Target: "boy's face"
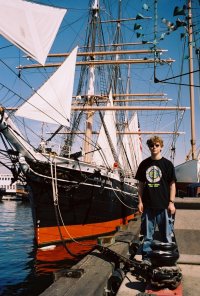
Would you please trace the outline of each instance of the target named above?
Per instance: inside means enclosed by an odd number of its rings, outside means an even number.
[[[151,152],[151,154],[155,155],[160,153],[162,148],[159,142],[154,142],[156,143],[151,143],[149,146],[149,148]]]

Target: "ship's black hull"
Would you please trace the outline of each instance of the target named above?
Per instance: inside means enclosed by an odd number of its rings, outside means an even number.
[[[127,224],[134,216],[137,206],[137,199],[134,194],[134,187],[118,180],[102,176],[98,171],[92,174],[75,170],[58,169],[57,174],[57,180],[52,182],[52,178],[48,175],[50,170],[47,164],[42,170],[45,175],[41,173],[41,166],[39,172],[32,170],[27,175],[28,184],[30,188],[30,195],[33,212],[36,242],[40,246],[54,243],[58,243],[62,240],[85,239],[99,236],[115,232],[120,225]],[[62,175],[65,179],[60,179]],[[33,168],[38,170],[38,167]]]

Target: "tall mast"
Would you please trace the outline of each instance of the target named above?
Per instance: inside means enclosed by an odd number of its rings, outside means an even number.
[[[121,40],[121,21],[120,23],[121,17],[121,0],[118,0],[118,19],[119,21],[117,22],[116,35],[114,41],[114,43],[119,44]],[[115,64],[117,65],[114,68],[114,75],[115,77],[113,81],[113,88],[115,93],[117,92],[118,82],[118,80],[120,76],[120,70],[119,65]],[[121,46],[116,46],[115,50],[118,51],[120,47],[121,50]],[[116,60],[120,59],[119,58],[118,54],[117,56],[116,54]]]
[[[196,159],[196,143],[195,124],[195,116],[194,97],[194,87],[193,68],[193,42],[193,35],[192,20],[191,1],[192,0],[188,0],[188,24],[189,46],[188,44],[189,52],[189,72],[190,98],[190,102],[191,126],[191,151],[192,159]]]
[[[91,154],[89,153],[91,149],[91,144],[90,140],[92,137],[92,132],[93,116],[93,112],[91,111],[87,113],[86,124],[86,130],[84,146],[84,151],[85,155],[84,157],[84,161],[89,162],[91,161]],[[92,21],[92,31],[91,50],[95,52],[95,45],[97,25],[97,19],[99,11],[99,0],[95,0],[92,6],[92,12],[93,16]],[[94,93],[95,75],[95,67],[94,65],[90,65],[89,70],[89,80],[88,99],[88,105],[92,106],[94,97]]]

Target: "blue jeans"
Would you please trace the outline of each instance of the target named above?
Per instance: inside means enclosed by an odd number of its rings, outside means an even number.
[[[152,251],[151,246],[151,244],[154,238],[154,234],[157,226],[159,231],[160,241],[163,242],[172,242],[172,237],[174,234],[174,215],[168,214],[168,213],[167,209],[153,209],[149,208],[145,210],[144,211],[141,218],[141,235],[143,235],[142,254],[143,259],[148,258],[148,253]]]

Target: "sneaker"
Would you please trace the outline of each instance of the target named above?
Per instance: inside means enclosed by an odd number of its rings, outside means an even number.
[[[150,260],[151,259],[143,259],[141,263],[142,265],[151,266],[152,264]]]

